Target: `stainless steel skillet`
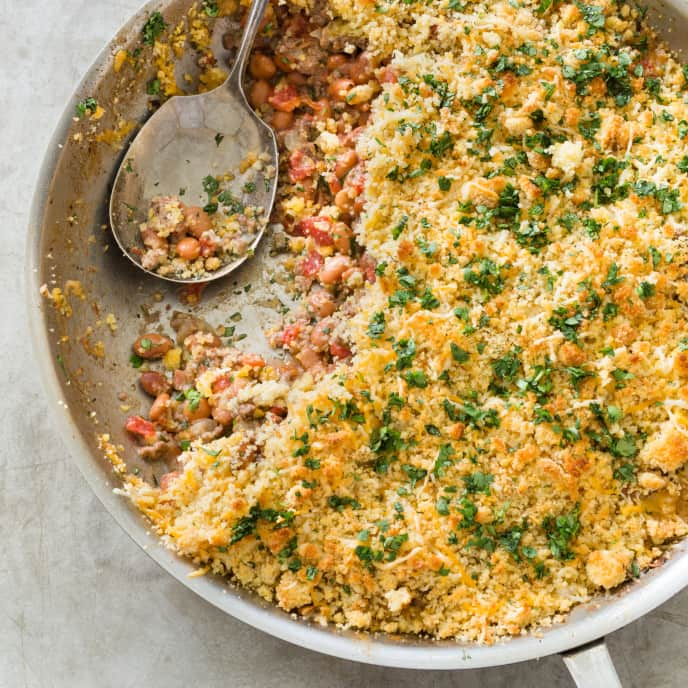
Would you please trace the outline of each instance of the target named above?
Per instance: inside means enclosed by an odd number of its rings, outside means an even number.
[[[119,49],[140,47],[140,30],[151,11],[160,9],[172,24],[188,9],[188,0],[149,3],[128,22],[94,62],[64,112],[48,148],[39,177],[30,216],[26,272],[29,316],[37,362],[60,429],[87,481],[124,530],[163,567],[192,590],[231,615],[284,640],[328,654],[360,662],[417,669],[459,669],[502,665],[562,652],[579,686],[614,686],[619,684],[603,643],[604,636],[648,612],[688,585],[688,540],[678,545],[663,564],[613,594],[576,609],[562,625],[490,646],[358,634],[320,627],[293,617],[216,577],[187,578],[193,566],[162,547],[150,532],[144,519],[128,502],[112,492],[119,482],[98,446],[96,436],[107,431],[115,444],[125,445],[125,456],[135,455],[122,428],[123,404],[131,414],[145,409],[136,387],[137,372],[129,365],[130,343],[145,329],[166,326],[171,309],[180,307],[175,285],[165,286],[134,269],[117,251],[106,229],[108,189],[121,154],[106,142],[89,144],[86,120],[73,121],[75,103],[88,96],[95,96],[105,111],[98,130],[110,130],[109,138],[128,137],[126,122],[141,123],[148,113],[144,84],[153,74],[145,64],[136,77],[139,87],[131,88],[128,66],[116,73],[113,68]],[[231,322],[254,350],[262,342],[261,328],[273,319],[286,296],[270,283],[269,236],[256,257],[231,281],[210,286],[196,312],[216,324]],[[688,2],[673,0],[667,3],[651,2],[650,20],[675,49],[687,46]],[[66,315],[38,294],[41,285],[65,291],[71,314]],[[219,27],[212,43],[220,60],[226,57],[219,35],[232,26]],[[151,468],[132,459],[128,467],[145,472]]]

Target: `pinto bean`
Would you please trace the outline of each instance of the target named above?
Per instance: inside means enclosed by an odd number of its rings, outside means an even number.
[[[307,103],[313,110],[316,116],[324,119],[329,118],[332,114],[332,108],[331,104],[327,98],[323,98],[316,101],[308,101]]]
[[[305,369],[311,369],[322,364],[322,360],[316,351],[310,347],[304,347],[296,356],[296,358]]]
[[[325,317],[330,315],[335,311],[336,307],[332,295],[324,289],[317,289],[310,294],[308,298],[309,305],[315,314],[320,317]]]
[[[288,74],[286,78],[287,82],[288,83],[295,86],[304,86],[307,82],[307,77],[299,72],[294,71]]]
[[[334,172],[337,178],[341,179],[358,163],[359,159],[357,152],[354,150],[347,150],[347,151],[338,156],[334,168]]]
[[[343,222],[336,222],[333,226],[331,232],[335,248],[341,253],[348,254],[351,252],[351,242],[353,235],[353,233],[349,226]]]
[[[332,99],[341,102],[345,102],[350,90],[354,87],[354,83],[351,79],[343,78],[333,80],[328,88],[328,93]]]
[[[373,69],[369,59],[363,52],[362,54],[352,61],[349,70],[349,76],[357,85],[365,84],[373,78]]]
[[[349,66],[349,59],[347,55],[343,53],[336,53],[328,56],[327,63],[327,71],[330,72],[337,70],[341,70],[344,65]]]
[[[174,346],[172,340],[165,336],[157,333],[147,333],[142,335],[134,342],[133,347],[134,352],[143,359],[157,359],[161,357]]]
[[[334,200],[335,205],[339,210],[343,212],[348,213],[352,210],[353,206],[353,199],[351,198],[347,189],[343,189],[336,193]]]
[[[156,397],[161,394],[169,391],[170,387],[169,382],[165,376],[158,372],[152,371],[147,371],[142,373],[139,379],[139,383],[144,392],[152,397]]]
[[[335,255],[327,259],[319,273],[319,279],[324,284],[333,284],[339,281],[345,271],[351,267],[351,261],[347,256]]]
[[[292,112],[284,112],[276,111],[272,117],[271,122],[272,127],[277,131],[284,131],[292,127],[294,120],[294,116]]]
[[[316,324],[310,334],[310,342],[316,350],[322,351],[329,347],[333,329],[333,321],[329,318],[325,318]]]
[[[169,394],[165,393],[161,393],[156,398],[149,412],[150,421],[156,422],[164,416],[167,410],[170,400]]]
[[[273,90],[272,86],[266,80],[257,80],[252,85],[249,91],[248,99],[253,108],[259,108],[267,103],[269,97],[271,97]]]
[[[189,400],[185,401],[183,411],[185,418],[189,421],[194,421],[210,417],[211,413],[211,409],[207,399],[201,397],[197,404],[193,401]]]
[[[189,206],[184,208],[184,222],[188,232],[198,239],[200,238],[203,232],[211,229],[212,223],[210,216],[201,208],[197,206]]]
[[[252,76],[257,79],[271,79],[276,73],[277,69],[275,63],[270,56],[260,53],[255,53],[250,57],[249,67],[249,71]]]
[[[191,261],[195,260],[200,256],[201,248],[199,241],[193,237],[185,237],[178,242],[176,248],[177,253],[182,259]]]

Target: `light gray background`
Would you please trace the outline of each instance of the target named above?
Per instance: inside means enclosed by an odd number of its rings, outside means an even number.
[[[211,688],[215,686],[297,688],[352,686],[359,688],[430,686],[549,688],[574,686],[558,657],[497,669],[456,673],[403,671],[371,667],[325,657],[273,639],[220,613],[162,572],[116,525],[89,490],[57,434],[34,369],[24,315],[23,274],[26,213],[38,167],[55,122],[73,88],[98,51],[139,4],[138,0],[0,0],[0,313],[0,416],[4,427],[0,448],[0,688],[31,687]],[[626,688],[683,688],[688,685],[688,590],[653,613],[609,638],[610,650]]]

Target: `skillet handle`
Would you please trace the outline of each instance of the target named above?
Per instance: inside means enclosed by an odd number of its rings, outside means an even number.
[[[577,688],[623,688],[606,646],[605,639],[603,638],[571,650],[562,654],[562,658],[576,684]]]

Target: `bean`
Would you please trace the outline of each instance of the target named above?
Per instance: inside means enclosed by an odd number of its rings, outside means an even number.
[[[332,109],[331,104],[328,99],[323,98],[316,101],[310,101],[309,104],[312,108],[316,115],[324,119],[329,118],[332,113]]]
[[[338,157],[335,163],[334,172],[337,178],[341,179],[358,163],[359,157],[355,150],[347,150]]]
[[[305,369],[311,369],[319,366],[322,362],[317,352],[310,347],[304,347],[295,357]]]
[[[294,71],[289,73],[286,79],[287,83],[291,84],[295,86],[302,86],[307,83],[307,79],[304,75],[299,72]]]
[[[333,327],[333,321],[329,318],[325,318],[316,324],[310,334],[310,341],[315,349],[321,351],[326,349],[329,345]]]
[[[351,267],[351,262],[348,257],[340,255],[335,255],[327,259],[319,273],[319,279],[324,284],[334,284],[340,279],[345,270]]]
[[[271,79],[276,73],[277,69],[275,64],[271,57],[262,53],[255,53],[250,57],[249,67],[249,71],[252,76],[257,79]]]
[[[348,66],[349,62],[347,55],[342,53],[337,53],[328,56],[327,63],[327,71],[330,72],[340,69],[344,65]]]
[[[362,86],[356,86],[349,90],[345,100],[348,105],[355,106],[359,106],[364,109],[369,107],[369,102],[374,95],[374,91],[368,86],[364,85]]]
[[[198,402],[190,400],[185,401],[183,411],[185,418],[189,421],[194,421],[210,417],[211,413],[211,409],[207,399],[201,397]]]
[[[149,418],[155,423],[163,417],[167,410],[170,399],[169,393],[162,393],[158,395],[153,403],[149,412]]]
[[[335,80],[328,86],[328,95],[335,100],[341,102],[346,102],[350,89],[354,87],[354,82],[350,79],[344,78],[340,78]]]
[[[184,222],[188,232],[198,239],[202,233],[211,229],[212,223],[210,216],[202,208],[195,206],[184,207]]]
[[[366,84],[373,76],[373,71],[372,66],[368,58],[365,54],[361,54],[359,57],[352,61],[349,71],[350,78],[357,84]]]
[[[258,108],[266,104],[273,91],[272,87],[266,80],[257,80],[252,85],[249,91],[249,97],[248,95],[249,102],[254,108]]]
[[[139,383],[144,392],[150,396],[155,397],[170,390],[170,386],[169,382],[165,376],[158,372],[152,371],[147,371],[140,374]]]
[[[322,317],[326,317],[330,315],[334,312],[336,307],[333,298],[329,292],[324,289],[317,289],[310,294],[308,299],[310,307],[317,316]]]
[[[179,241],[176,247],[176,250],[178,254],[182,259],[191,261],[195,260],[199,257],[201,248],[199,242],[196,238],[187,236]]]
[[[160,358],[172,348],[174,344],[172,340],[165,336],[157,333],[147,333],[142,335],[134,342],[133,347],[134,352],[140,357],[146,359],[155,359]]]
[[[343,189],[336,193],[334,200],[335,206],[341,211],[347,213],[351,211],[353,203],[351,198],[347,189]]]
[[[271,122],[272,127],[277,131],[284,131],[291,128],[293,124],[294,120],[294,116],[292,112],[284,112],[276,111],[273,116]]]
[[[349,254],[351,250],[351,240],[353,235],[352,231],[346,223],[342,222],[336,222],[333,226],[331,232],[334,242],[335,247],[341,254]]]

